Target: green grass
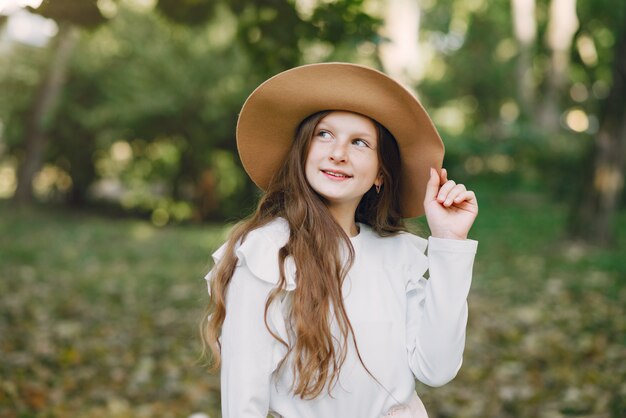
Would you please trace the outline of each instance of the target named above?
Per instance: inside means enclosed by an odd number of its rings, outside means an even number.
[[[79,416],[90,417],[179,416],[202,410],[216,410],[218,403],[218,382],[198,364],[199,348],[196,325],[201,318],[206,297],[206,287],[203,277],[210,264],[210,254],[225,237],[224,226],[192,226],[158,229],[143,221],[104,219],[85,214],[42,209],[20,212],[5,204],[0,209],[0,339],[1,361],[0,416]]]
[[[157,229],[144,221],[98,217],[84,213],[45,208],[18,211],[5,203],[0,203],[0,417],[185,417],[199,411],[218,417],[219,382],[198,363],[200,347],[196,329],[207,299],[203,276],[210,265],[210,253],[223,241],[227,227],[220,225],[189,225]],[[592,250],[564,244],[561,240],[567,207],[553,202],[540,192],[514,192],[487,184],[475,184],[481,211],[470,236],[480,241],[470,302],[470,319],[464,365],[454,382],[437,389],[418,386],[431,417],[622,417],[626,404],[626,214],[619,215],[619,246],[611,250]]]

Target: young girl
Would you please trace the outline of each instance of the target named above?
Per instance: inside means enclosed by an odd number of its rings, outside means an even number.
[[[242,164],[253,181],[265,192],[253,216],[234,227],[227,242],[213,254],[215,268],[206,276],[210,292],[209,315],[203,329],[203,340],[212,353],[215,367],[221,366],[222,417],[252,417],[323,418],[428,417],[415,391],[415,378],[434,387],[452,380],[461,366],[464,347],[468,296],[477,242],[466,238],[478,211],[475,193],[447,178],[446,170],[441,168],[443,145],[425,110],[410,92],[381,72],[362,66],[342,63],[325,63],[298,67],[279,74],[259,86],[244,103],[237,126],[237,144]],[[427,240],[406,232],[402,219],[425,214],[432,234]],[[428,269],[429,279],[422,277]]]

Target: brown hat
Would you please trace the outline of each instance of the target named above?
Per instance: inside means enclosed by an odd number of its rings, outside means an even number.
[[[381,72],[365,66],[345,63],[320,63],[297,67],[278,74],[261,84],[248,98],[242,107],[237,126],[237,144],[243,167],[256,185],[265,190],[285,158],[298,126],[307,117],[322,110],[339,110],[355,112],[370,117],[384,126],[396,139],[400,153],[402,177],[400,181],[401,193],[400,199],[402,216],[408,218],[424,214],[423,203],[430,166],[439,169],[442,164],[444,149],[442,141],[427,113],[414,95],[400,84]]]

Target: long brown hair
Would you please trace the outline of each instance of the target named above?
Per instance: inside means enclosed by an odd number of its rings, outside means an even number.
[[[201,332],[205,350],[212,354],[212,371],[218,370],[221,361],[219,338],[226,313],[225,295],[238,261],[234,253],[235,245],[244,240],[249,232],[266,224],[278,217],[285,218],[291,231],[288,241],[279,251],[280,274],[277,285],[268,297],[265,307],[265,324],[269,332],[288,349],[278,368],[283,366],[288,356],[292,355],[294,379],[293,390],[295,394],[308,399],[317,397],[327,383],[329,392],[338,379],[340,369],[346,358],[349,337],[356,344],[352,327],[343,303],[342,284],[354,260],[354,251],[349,238],[331,215],[322,198],[310,186],[305,177],[305,162],[317,123],[331,111],[322,111],[307,117],[299,126],[285,161],[270,183],[256,210],[251,216],[234,227],[228,239],[225,254],[215,268],[212,276],[210,298],[207,314],[201,326]],[[377,234],[385,236],[406,230],[400,215],[399,195],[400,163],[398,147],[394,138],[383,126],[374,121],[378,136],[378,154],[383,180],[382,190],[378,194],[373,187],[363,196],[355,215],[356,221],[370,225]],[[296,265],[297,285],[292,294],[291,310],[288,315],[289,327],[293,332],[293,341],[286,341],[272,331],[267,322],[267,312],[274,300],[286,287],[284,263],[288,256],[292,257]],[[338,345],[331,333],[331,310],[334,315],[340,332]],[[348,248],[347,261],[342,257],[341,247]],[[357,347],[357,357],[363,362]]]

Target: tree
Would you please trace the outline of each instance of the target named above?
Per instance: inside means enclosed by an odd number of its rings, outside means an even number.
[[[19,124],[11,117],[10,152],[24,162],[31,162],[30,180],[20,180],[21,186],[28,185],[43,162],[49,163],[71,177],[71,189],[61,195],[66,204],[81,205],[87,203],[97,181],[103,179],[126,209],[146,214],[158,209],[168,211],[175,206],[185,206],[185,214],[194,205],[196,219],[216,219],[237,216],[255,203],[257,189],[245,177],[236,157],[235,130],[238,112],[246,96],[265,78],[289,67],[317,60],[351,60],[356,56],[375,63],[379,20],[363,10],[363,0],[349,0],[313,4],[305,11],[294,0],[158,0],[153,7],[135,8],[121,1],[114,21],[83,34],[72,51],[61,82],[40,84],[57,86],[49,105],[41,106],[42,100],[32,100],[40,106],[37,141],[38,153],[25,148],[20,130],[26,123]],[[45,15],[57,20],[76,15],[69,6],[54,14],[51,7],[60,2],[49,3]],[[113,150],[126,149],[122,162]],[[9,103],[7,114],[17,115],[16,107]],[[42,51],[34,51],[37,57],[43,56]],[[367,49],[358,47],[367,42]]]
[[[550,51],[550,57],[544,97],[537,116],[540,126],[549,133],[557,132],[561,126],[559,122],[561,110],[560,98],[568,80],[568,72],[572,42],[579,25],[576,10],[576,0],[551,0],[549,12],[549,19],[546,37],[546,42]]]
[[[351,57],[358,44],[375,40],[380,21],[363,11],[363,0],[346,0],[317,4],[310,14],[299,13],[295,0],[233,0],[225,1],[213,0],[189,0],[181,2],[170,0],[158,0],[157,9],[171,21],[188,26],[202,23],[201,15],[208,22],[214,18],[222,6],[236,17],[236,43],[233,48],[240,47],[244,52],[249,63],[244,74],[245,84],[238,94],[243,95],[229,104],[237,103],[233,109],[224,109],[223,115],[230,124],[229,134],[214,143],[214,155],[222,151],[236,153],[234,135],[237,113],[246,94],[267,77],[289,68],[303,63],[307,44],[325,44],[331,46],[329,54],[321,59],[341,58],[341,47],[347,48]],[[198,162],[197,146],[186,146],[181,157],[189,164],[181,164],[177,180],[189,180],[195,177],[195,194],[200,218],[214,217],[219,206],[225,206],[216,192],[218,175],[216,168]],[[257,187],[247,181],[240,195],[248,197],[239,207],[250,207]],[[199,138],[189,131],[179,132],[189,144],[205,141],[203,130],[197,129],[203,135]],[[200,202],[213,202],[206,206]],[[217,85],[221,80],[215,79]]]
[[[594,139],[592,156],[586,169],[585,184],[581,198],[574,203],[569,230],[570,236],[576,240],[581,240],[592,245],[607,246],[615,243],[616,235],[613,227],[615,215],[619,207],[620,199],[624,186],[626,152],[626,8],[622,7],[621,14],[618,8],[617,14],[622,19],[616,30],[617,36],[614,50],[612,74],[612,86],[603,106],[600,128]]]
[[[23,156],[20,162],[17,175],[17,187],[14,197],[14,201],[19,204],[27,204],[31,202],[33,197],[32,183],[35,176],[41,167],[47,146],[47,138],[46,131],[53,115],[54,108],[59,98],[66,76],[69,59],[78,39],[78,32],[77,27],[95,27],[106,20],[98,8],[95,0],[77,2],[70,0],[45,1],[36,9],[28,8],[33,12],[56,21],[59,29],[57,34],[51,44],[51,57],[48,67],[44,73],[25,121],[26,128],[24,138],[24,145]]]
[[[380,54],[384,69],[391,76],[402,81],[407,85],[412,83],[423,73],[423,64],[419,49],[419,42],[420,10],[417,2],[410,0],[389,0],[386,6],[385,21],[383,30],[388,40],[380,46]]]
[[[514,34],[520,48],[519,55],[517,59],[517,80],[518,100],[525,115],[532,116],[532,111],[535,100],[535,88],[532,69],[533,48],[537,35],[537,25],[535,13],[536,5],[535,0],[512,0],[512,6],[511,11],[513,23]]]
[[[157,0],[156,8],[160,11],[169,19],[177,23],[185,25],[198,26],[206,23],[214,17],[216,5],[219,3],[219,0]]]

